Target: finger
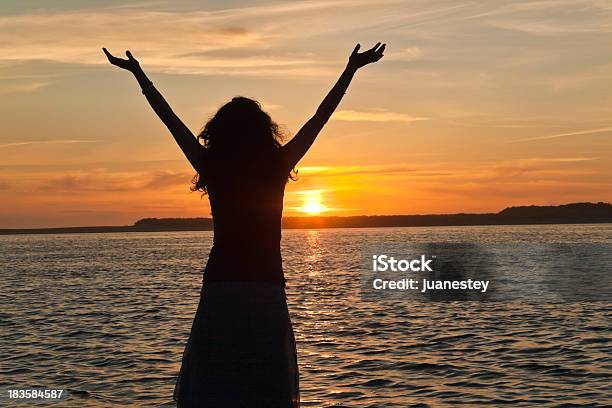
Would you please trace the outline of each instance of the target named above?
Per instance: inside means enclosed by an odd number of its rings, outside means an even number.
[[[133,60],[134,58],[130,51],[128,50],[126,50],[126,57],[127,55],[128,59]]]
[[[379,42],[371,48],[370,51],[374,51],[381,43]]]
[[[381,54],[383,53],[386,47],[386,44],[383,44],[378,50],[377,52]]]
[[[355,47],[352,53],[355,54],[357,53],[360,48],[360,44],[358,43]]]
[[[104,51],[107,57],[108,61],[112,64],[116,65],[118,60],[120,60],[120,59],[112,55],[108,50],[104,49]]]

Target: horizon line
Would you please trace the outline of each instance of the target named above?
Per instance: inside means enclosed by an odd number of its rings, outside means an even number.
[[[445,213],[411,214],[397,214],[353,215],[295,215],[287,216],[283,215],[282,219],[316,220],[329,219],[339,219],[362,218],[370,217],[375,218],[404,217],[430,217],[475,216],[486,216],[499,215],[505,210],[517,208],[530,208],[534,207],[545,208],[556,208],[574,205],[603,205],[612,206],[612,204],[604,201],[590,202],[575,202],[563,204],[539,205],[532,204],[512,206],[506,207],[496,212],[471,213],[469,212]],[[100,225],[78,226],[42,227],[14,228],[0,228],[0,232],[23,231],[50,230],[81,229],[108,228],[133,228],[137,227],[138,223],[144,220],[156,220],[160,221],[167,220],[201,220],[212,221],[213,217],[144,217],[138,219],[131,224],[115,225]]]

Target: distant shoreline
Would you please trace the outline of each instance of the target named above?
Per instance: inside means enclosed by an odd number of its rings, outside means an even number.
[[[524,206],[507,208],[497,213],[471,214],[462,213],[456,214],[367,216],[348,216],[284,217],[282,221],[283,229],[353,228],[408,227],[457,226],[518,225],[564,224],[595,224],[612,223],[612,204],[601,202],[597,203],[577,203],[555,206]],[[137,221],[133,225],[119,226],[101,226],[13,229],[0,229],[0,235],[43,234],[86,233],[195,231],[209,231],[213,229],[212,218],[146,218]]]
[[[39,235],[97,233],[119,233],[128,232],[132,233],[153,232],[181,232],[212,231],[212,228],[208,229],[196,228],[181,228],[137,229],[132,226],[93,226],[91,227],[71,227],[20,229],[0,229],[0,235]],[[380,226],[376,225],[362,226],[309,226],[283,227],[284,230],[313,229],[348,229],[353,228],[357,229],[362,228],[407,228],[430,227],[459,227],[482,226],[503,226],[536,225],[570,225],[593,224],[612,224],[612,221],[574,222],[529,222],[474,224],[458,224],[404,225],[388,225]]]

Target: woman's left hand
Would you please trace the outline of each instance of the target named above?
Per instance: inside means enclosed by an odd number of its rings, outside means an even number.
[[[357,52],[360,48],[360,44],[357,44],[349,58],[349,66],[350,66],[356,69],[360,68],[368,64],[373,63],[379,61],[383,57],[383,53],[385,49],[386,45],[379,42],[375,46],[368,50],[361,53]]]

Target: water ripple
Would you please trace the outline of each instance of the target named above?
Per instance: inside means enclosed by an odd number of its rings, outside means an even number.
[[[368,302],[360,299],[358,277],[360,242],[365,238],[419,242],[537,242],[570,241],[611,242],[612,226],[593,226],[568,226],[374,229],[355,230],[285,231],[283,254],[288,283],[288,295],[298,346],[304,407],[435,407],[459,404],[470,406],[602,406],[611,405],[610,303],[429,302]],[[65,388],[69,395],[62,407],[100,407],[123,405],[146,407],[172,407],[171,393],[198,300],[201,274],[211,239],[210,232],[90,234],[0,237],[2,273],[0,307],[0,386]]]

